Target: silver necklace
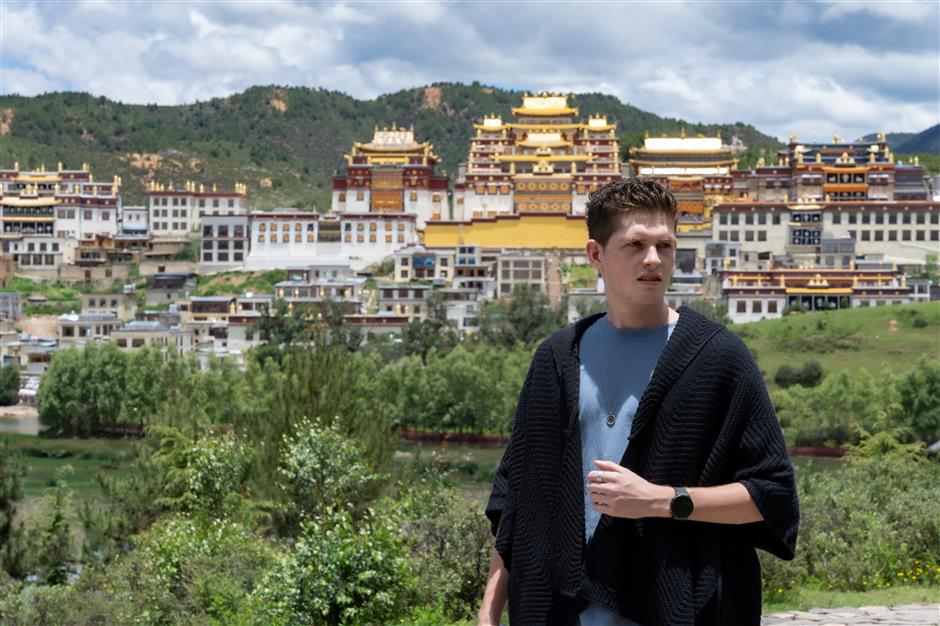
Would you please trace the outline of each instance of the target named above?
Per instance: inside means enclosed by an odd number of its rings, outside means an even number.
[[[602,372],[602,378],[601,385],[607,409],[606,423],[608,427],[613,427],[616,423],[617,417],[614,412],[614,407],[610,404],[607,390],[606,361],[604,345],[606,342],[604,337],[602,337],[601,346],[602,360],[601,364]],[[650,341],[655,334],[657,329],[653,329],[650,333],[636,357],[626,378],[627,382],[631,379],[639,360],[645,351]],[[602,327],[602,334],[607,335],[606,325]],[[605,323],[610,324],[609,320],[605,319]],[[619,407],[622,401],[615,406]]]

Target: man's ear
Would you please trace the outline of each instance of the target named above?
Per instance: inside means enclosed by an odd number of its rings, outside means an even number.
[[[585,249],[589,261],[592,266],[599,271],[600,259],[599,257],[603,248],[601,244],[594,239],[589,239]]]

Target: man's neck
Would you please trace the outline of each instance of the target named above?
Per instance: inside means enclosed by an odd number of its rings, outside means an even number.
[[[678,313],[671,309],[664,301],[657,303],[646,305],[631,304],[618,306],[614,303],[608,300],[608,320],[615,328],[640,330],[658,328],[670,323],[678,319]]]

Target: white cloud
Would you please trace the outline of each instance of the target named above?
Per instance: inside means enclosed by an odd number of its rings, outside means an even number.
[[[877,130],[918,131],[940,120],[940,39],[937,3],[654,3],[542,4],[404,2],[327,4],[279,1],[271,2],[3,4],[2,93],[35,94],[50,90],[78,89],[128,102],[180,103],[227,95],[253,85],[274,83],[338,89],[361,99],[436,81],[480,82],[520,88],[604,92],[661,115],[711,123],[744,121],[780,138],[790,132],[825,136],[835,131],[847,137]]]

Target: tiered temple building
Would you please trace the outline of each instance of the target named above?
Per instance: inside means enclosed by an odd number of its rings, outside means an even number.
[[[499,116],[487,116],[476,126],[466,164],[462,164],[454,188],[454,220],[529,214],[583,215],[588,195],[591,191],[622,176],[616,125],[608,123],[604,116],[593,116],[584,121],[578,120],[579,110],[570,106],[565,95],[541,93],[537,95],[524,95],[522,106],[512,108],[513,121],[505,121]]]
[[[372,140],[367,143],[354,143],[352,150],[346,157],[346,173],[333,177],[331,209],[337,213],[359,213],[408,214],[415,215],[420,229],[429,220],[448,219],[448,177],[434,173],[438,159],[430,142],[416,143],[413,128],[398,128],[394,123],[392,128],[375,129]]]
[[[725,200],[732,192],[732,178],[736,165],[732,146],[724,146],[720,137],[687,137],[683,129],[679,137],[645,137],[643,146],[630,149],[630,163],[636,175],[654,178],[667,185],[676,198],[680,214],[680,230],[684,231],[708,227],[711,215],[711,208],[716,204]]]

